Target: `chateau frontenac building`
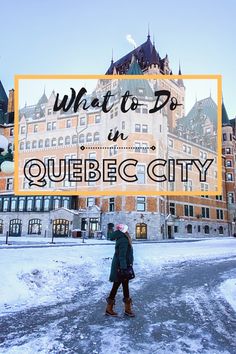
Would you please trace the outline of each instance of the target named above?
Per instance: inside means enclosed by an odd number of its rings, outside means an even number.
[[[36,196],[15,196],[13,192],[13,176],[0,173],[0,234],[14,236],[29,235],[33,237],[39,235],[47,237],[56,236],[71,236],[73,230],[85,230],[88,236],[93,237],[100,231],[107,235],[113,223],[126,222],[134,239],[155,239],[172,238],[176,236],[227,236],[235,233],[236,212],[235,193],[235,168],[236,144],[235,119],[229,120],[224,104],[222,104],[222,151],[223,167],[222,171],[214,171],[214,178],[221,172],[223,177],[223,194],[218,196],[206,195],[209,188],[208,183],[201,183],[202,196],[116,196]],[[20,111],[19,149],[26,151],[26,156],[35,156],[44,149],[48,158],[53,157],[53,149],[60,149],[65,159],[76,157],[75,152],[79,144],[102,143],[103,117],[101,111],[95,110],[81,114],[70,111],[54,113],[55,91],[48,98],[45,92],[35,105],[23,107]],[[197,101],[188,113],[184,111],[185,87],[182,79],[176,80],[162,80],[162,89],[170,89],[183,105],[173,112],[163,112],[159,122],[158,131],[165,136],[170,156],[175,150],[191,155],[192,151],[201,159],[214,156],[215,134],[217,106],[211,97]],[[162,59],[148,35],[147,40],[141,45],[117,61],[112,60],[106,74],[112,75],[153,74],[172,75],[167,55]],[[14,130],[14,91],[10,90],[8,98],[0,80],[0,133],[7,137],[10,143],[13,144]],[[136,154],[144,153],[150,142],[148,122],[141,119],[130,127],[134,135],[142,136],[141,140],[135,139]],[[125,122],[119,118],[119,113],[114,109],[110,113],[113,124],[119,131],[128,129]],[[185,191],[193,191],[194,179],[184,186]],[[139,172],[140,180],[145,183],[141,166]],[[57,124],[60,124],[61,135],[55,133]],[[79,134],[72,133],[79,125],[81,129]],[[28,181],[24,181],[24,190],[29,188]],[[173,191],[173,183],[169,183],[168,189]],[[38,132],[43,133],[43,139],[38,137]],[[110,154],[116,154],[115,145]],[[90,158],[94,158],[95,152],[91,151]],[[88,127],[83,133],[83,126]],[[148,109],[144,104],[142,110]],[[181,75],[180,67],[178,74]]]

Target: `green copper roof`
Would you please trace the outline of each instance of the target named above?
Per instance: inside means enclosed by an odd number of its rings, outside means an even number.
[[[227,125],[231,125],[227,112],[223,101],[222,103],[222,124],[223,126]]]
[[[128,79],[126,80],[124,75],[124,79],[120,81],[120,86],[122,95],[123,94],[127,91],[131,92],[129,93],[131,94],[137,96],[135,97],[149,98],[153,98],[154,96],[153,90],[152,90],[150,85],[147,80],[137,79]],[[143,75],[141,68],[138,63],[136,58],[133,55],[132,61],[130,67],[127,72],[127,75]]]

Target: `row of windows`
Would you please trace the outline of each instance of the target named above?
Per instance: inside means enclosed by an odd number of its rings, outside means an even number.
[[[191,155],[192,153],[192,147],[189,145],[183,144],[182,146],[182,150],[183,152]],[[203,151],[200,150],[199,155],[200,159],[207,159],[207,153]],[[174,148],[174,141],[171,139],[169,139],[168,142],[169,147]]]
[[[184,216],[194,217],[194,206],[192,205],[184,205]],[[201,211],[201,215],[195,215],[196,217],[200,218],[210,218],[210,209],[207,207],[202,207]],[[222,209],[216,209],[216,218],[219,220],[223,220],[224,218],[224,213]],[[170,214],[175,215],[176,215],[175,204],[176,203],[171,202],[169,206],[169,210]]]
[[[52,122],[48,122],[47,125],[46,130],[49,131],[56,130],[57,128],[57,121],[50,121]],[[86,117],[80,117],[80,126],[86,125],[87,121]],[[71,128],[72,126],[72,120],[70,119],[69,118],[66,122],[66,128]],[[34,124],[33,128],[33,132],[36,133],[39,131],[39,126],[38,124]],[[96,115],[95,118],[95,123],[100,123],[101,119],[101,117],[100,115]],[[26,126],[21,126],[20,131],[21,134],[25,134],[26,132]],[[13,128],[11,128],[10,133],[13,137],[14,130],[13,132]]]
[[[69,208],[71,207],[70,197],[53,197],[47,196],[43,197],[39,196],[35,197],[11,197],[8,196],[0,198],[0,211],[47,211],[60,208],[60,207]]]
[[[146,210],[146,198],[144,197],[137,197],[136,200],[136,210],[138,211],[142,211],[142,212]],[[109,199],[109,212],[111,212],[115,211],[115,199],[116,198],[112,197],[110,198]]]
[[[20,143],[20,150],[29,149],[34,149],[48,147],[53,147],[66,145],[77,144],[79,143],[82,144],[86,142],[89,143],[93,142],[98,143],[100,142],[100,136],[99,132],[95,132],[94,134],[90,133],[89,132],[86,136],[83,134],[81,134],[78,139],[78,136],[76,135],[71,136],[73,137],[67,136],[64,138],[62,137],[50,139],[48,137],[46,140],[40,139],[39,141],[35,140],[31,142],[27,141],[26,144],[23,142]]]
[[[186,229],[187,233],[192,234],[193,232],[193,225],[189,224],[187,226],[186,224]],[[203,228],[203,230],[205,234],[209,234],[210,233],[210,229],[209,225],[204,225]],[[219,226],[218,229],[219,234],[224,234],[224,230],[223,226]],[[201,227],[202,226],[198,225],[197,226],[197,232],[201,232]],[[194,225],[194,229],[196,226],[196,225]],[[217,230],[216,228],[215,231]]]
[[[148,132],[148,125],[144,124],[140,125],[142,124],[135,124],[135,132],[149,133]]]

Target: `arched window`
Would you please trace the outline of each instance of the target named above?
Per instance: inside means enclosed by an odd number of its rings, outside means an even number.
[[[32,147],[33,149],[37,147],[37,141],[35,139],[32,143]]]
[[[36,234],[40,235],[41,234],[42,224],[40,219],[31,219],[30,221],[29,219],[28,230],[28,234]]]
[[[68,209],[69,207],[69,197],[63,197],[62,204],[63,207]]]
[[[30,149],[30,142],[28,140],[26,143],[26,149]]]
[[[187,226],[187,233],[193,234],[192,233],[192,226],[193,225],[189,224]]]
[[[94,135],[94,142],[99,142],[100,138],[100,136],[99,132],[95,132]]]
[[[70,145],[70,138],[68,135],[65,139],[65,145]]]
[[[136,225],[136,238],[139,239],[147,239],[147,224],[143,223],[139,223],[137,224]]]
[[[35,209],[36,211],[40,211],[42,206],[42,197],[38,196],[39,197],[35,197]]]
[[[3,234],[3,221],[4,220],[0,219],[0,234]]]
[[[90,133],[88,133],[86,137],[86,142],[92,142],[92,134]]]
[[[24,150],[24,142],[21,142],[20,145],[20,150]]]
[[[27,211],[32,211],[33,209],[33,197],[27,197],[27,201],[26,206]]]
[[[65,219],[57,219],[53,221],[53,235],[57,237],[68,237],[69,235],[69,221]]]
[[[57,144],[57,140],[58,139],[54,138],[52,140],[51,146],[56,146]]]
[[[220,235],[224,234],[224,231],[223,226],[219,226],[219,234],[222,234]]]
[[[52,198],[48,197],[44,197],[44,201],[43,208],[44,211],[48,211],[50,208],[50,199]]]
[[[77,140],[77,135],[73,135],[72,138],[72,144],[77,144],[78,138]]]
[[[55,197],[53,201],[53,209],[57,209],[60,208],[60,198],[56,197]]]
[[[19,219],[12,219],[11,221],[10,219],[9,230],[9,236],[21,236],[22,226],[22,221]]]
[[[43,148],[43,141],[44,140],[40,139],[38,145],[39,148]]]
[[[79,137],[79,143],[84,143],[85,141],[84,133],[83,135],[82,133]]]
[[[61,145],[59,146],[63,145],[63,137],[59,137],[58,141],[58,145]]]
[[[208,225],[206,225],[205,224],[204,229],[205,234],[209,234],[210,229]]]
[[[47,138],[45,141],[45,147],[50,147],[50,139]]]

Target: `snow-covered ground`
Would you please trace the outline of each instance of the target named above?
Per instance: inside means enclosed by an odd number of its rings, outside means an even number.
[[[75,288],[77,292],[86,288],[87,284],[99,280],[101,285],[95,294],[91,294],[91,297],[105,297],[110,287],[108,280],[111,262],[114,250],[114,243],[110,241],[110,245],[91,245],[87,244],[82,247],[39,248],[9,249],[0,249],[0,265],[1,269],[0,286],[1,291],[0,296],[0,313],[3,314],[42,304],[59,303],[69,299],[74,295]],[[178,261],[202,259],[209,259],[227,256],[236,256],[236,239],[219,239],[207,240],[189,243],[170,243],[134,244],[134,253],[135,259],[134,266],[137,276],[133,281],[133,287],[137,289],[139,286],[138,278],[140,274],[146,274],[147,277],[161,270],[162,266],[170,262]],[[235,279],[225,281],[222,285],[222,292],[235,309],[236,290]]]
[[[236,312],[236,279],[234,278],[230,279],[228,279],[223,282],[220,287],[220,289],[223,295],[228,302],[233,308]]]

